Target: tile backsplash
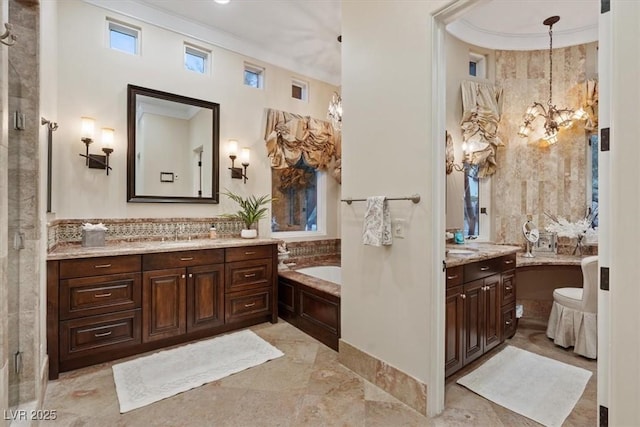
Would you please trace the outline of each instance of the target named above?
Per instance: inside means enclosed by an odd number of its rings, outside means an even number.
[[[117,219],[68,219],[54,220],[48,223],[47,246],[48,250],[52,250],[59,244],[69,244],[80,243],[82,239],[82,223],[89,223],[95,224],[102,223],[107,227],[106,241],[133,241],[174,239],[177,231],[180,239],[188,239],[207,238],[212,224],[216,227],[218,236],[222,238],[239,237],[244,222],[233,218],[223,217],[211,217],[209,218],[139,218]]]

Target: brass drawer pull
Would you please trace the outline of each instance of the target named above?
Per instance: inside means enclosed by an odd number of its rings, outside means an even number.
[[[94,294],[94,298],[104,298],[109,297],[113,294],[110,292],[109,293],[99,294]]]
[[[462,299],[466,299],[466,295],[465,294],[461,294],[460,296]]]
[[[190,261],[194,259],[193,257],[181,257],[180,260],[183,261]]]
[[[511,290],[514,288],[511,286],[505,286],[505,290]]]
[[[256,304],[254,301],[253,303],[247,304],[244,305],[245,308],[247,308],[255,306]]]
[[[505,324],[505,325],[510,326],[512,323],[512,321],[508,320],[510,321],[506,321]]]
[[[257,253],[254,251],[247,251],[246,250],[245,255],[252,255]]]
[[[98,338],[100,337],[104,337],[108,336],[112,334],[112,331],[107,331],[109,332],[101,333],[96,333],[95,332],[94,337]]]
[[[108,268],[112,266],[112,264],[103,264],[99,265],[95,265],[94,268]]]
[[[256,273],[252,273],[250,274],[244,274],[244,277],[247,278],[255,277],[256,275]]]
[[[513,264],[514,262],[514,260],[507,260],[503,263],[508,264]]]
[[[453,275],[451,276],[447,276],[447,280],[451,280],[455,279],[459,277],[458,275]]]
[[[490,269],[490,267],[488,266],[482,266],[484,267],[480,267],[480,271],[485,271]]]

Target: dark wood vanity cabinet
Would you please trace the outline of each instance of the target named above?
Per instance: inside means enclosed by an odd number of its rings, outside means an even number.
[[[277,322],[277,295],[276,280],[277,252],[276,245],[268,244],[236,248],[208,249],[187,251],[47,261],[47,274],[49,379],[56,379],[60,372],[213,335],[266,321]]]
[[[495,258],[446,269],[445,336],[445,376],[449,376],[461,368],[497,346],[515,333],[515,254]]]
[[[192,331],[213,328],[224,324],[223,298],[224,274],[224,249],[190,251],[143,255],[143,308],[142,341],[147,342],[181,335]],[[172,267],[158,270],[148,270],[159,266]]]

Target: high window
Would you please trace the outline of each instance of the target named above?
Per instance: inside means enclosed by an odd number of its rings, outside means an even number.
[[[292,97],[299,100],[308,101],[308,87],[307,83],[297,80],[292,80]]]
[[[250,64],[245,63],[244,68],[244,84],[251,87],[261,89],[264,87],[264,68]]]
[[[112,49],[127,53],[134,55],[140,55],[140,29],[136,27],[109,19],[107,19],[107,36],[108,46]]]
[[[210,52],[204,49],[200,48],[187,44],[185,44],[184,51],[184,65],[185,69],[196,72],[202,74],[209,74],[209,62]]]
[[[486,55],[481,54],[473,52],[469,52],[469,75],[475,77],[486,78]]]

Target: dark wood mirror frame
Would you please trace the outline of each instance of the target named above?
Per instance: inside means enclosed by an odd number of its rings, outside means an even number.
[[[219,185],[219,142],[220,106],[216,103],[141,87],[129,84],[127,92],[127,125],[128,139],[127,162],[127,202],[179,203],[218,203]],[[213,120],[211,132],[212,144],[212,180],[211,184],[212,193],[211,197],[192,197],[170,196],[139,195],[136,192],[136,100],[137,95],[146,96],[204,108],[212,110],[212,116]]]

